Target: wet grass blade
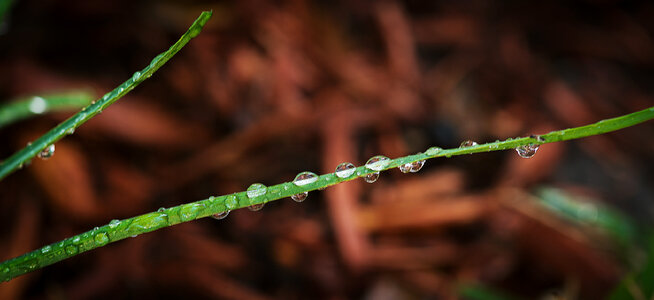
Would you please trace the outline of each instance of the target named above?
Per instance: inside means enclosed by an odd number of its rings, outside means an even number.
[[[94,98],[91,92],[86,90],[75,90],[70,92],[55,93],[38,96],[27,97],[9,102],[0,106],[0,128],[15,122],[32,117],[52,112],[75,110],[90,104]]]
[[[74,132],[75,129],[102,111],[132,90],[142,82],[148,78],[162,66],[192,39],[198,35],[211,16],[213,12],[205,11],[198,17],[185,34],[166,51],[160,54],[153,59],[149,65],[142,70],[135,73],[132,77],[79,112],[68,119],[64,121],[24,148],[5,160],[0,165],[0,180],[19,168],[47,147],[65,136],[66,134]]]
[[[544,144],[602,134],[638,124],[654,118],[654,107],[616,118],[604,120],[590,125],[551,132],[543,135],[511,139],[462,148],[444,149],[433,147],[422,153],[389,160],[387,164],[376,170],[369,169],[364,166],[357,167],[349,176],[340,177],[333,173],[320,175],[316,181],[300,186],[287,182],[267,187],[259,193],[250,190],[250,197],[246,191],[206,199],[169,208],[123,220],[113,220],[109,224],[44,247],[18,257],[0,263],[0,281],[7,281],[13,278],[110,243],[162,228],[229,211],[254,205],[258,205],[310,191],[321,189],[343,182],[357,179],[376,172],[392,169],[405,164],[440,157],[444,157],[502,150],[513,150],[517,147],[533,144]]]

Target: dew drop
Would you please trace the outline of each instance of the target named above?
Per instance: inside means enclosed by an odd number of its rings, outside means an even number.
[[[390,162],[390,158],[380,155],[371,158],[366,162],[365,167],[372,170],[376,171],[380,171],[384,169]]]
[[[47,245],[49,246],[46,246],[41,249],[41,253],[45,254],[46,253],[50,252],[51,250],[51,246]]]
[[[226,210],[226,211],[219,213],[214,214],[211,216],[212,218],[217,220],[221,220],[225,218],[229,215],[230,211],[231,210]]]
[[[164,207],[160,207],[157,211],[158,212],[164,212],[166,209]]]
[[[463,141],[460,145],[460,148],[464,148],[479,145],[475,142],[470,140],[465,140],[467,141]]]
[[[412,164],[410,163],[405,163],[407,164],[403,164],[399,166],[398,165],[399,170],[403,173],[408,173],[412,170],[411,169]]]
[[[53,156],[55,151],[55,146],[53,143],[45,148],[39,153],[36,155],[41,159],[46,160]]]
[[[291,199],[298,203],[302,202],[307,198],[308,194],[308,192],[304,192],[302,193],[296,194],[291,196]]]
[[[420,171],[424,165],[425,161],[426,160],[422,160],[418,161],[415,162],[411,163],[410,164],[410,172],[414,173]]]
[[[335,172],[336,176],[340,178],[346,178],[352,176],[356,170],[356,168],[353,164],[348,162],[345,162],[340,164],[336,167]]]
[[[258,197],[265,195],[267,191],[267,187],[264,185],[260,183],[255,183],[251,185],[247,189],[246,193],[248,197],[250,199]]]
[[[231,210],[237,208],[238,204],[238,203],[237,199],[235,195],[229,195],[225,200],[225,207]]]
[[[69,128],[67,131],[66,129],[66,134],[71,135],[75,132],[75,128],[73,127]]]
[[[428,155],[433,156],[431,155],[436,155],[442,151],[443,149],[439,147],[433,146],[435,147],[430,147],[425,153]]]
[[[121,221],[117,220],[118,219],[114,219],[112,220],[111,220],[109,224],[109,228],[113,229],[117,227],[119,224],[120,226]]]
[[[535,144],[530,144],[526,145],[520,146],[515,149],[520,157],[525,158],[532,158],[536,153],[539,148],[539,145]]]
[[[191,203],[183,205],[180,209],[179,214],[180,220],[184,222],[189,221],[195,219],[198,215],[203,205],[198,203]]]
[[[33,97],[29,104],[29,110],[33,113],[38,114],[42,114],[47,108],[47,103],[44,98],[36,96],[37,97]]]
[[[95,235],[94,240],[96,245],[101,246],[107,244],[109,241],[109,239],[106,233],[99,233]]]
[[[74,255],[78,253],[78,249],[77,247],[73,245],[68,245],[70,246],[66,246],[65,249],[66,254],[70,256]]]
[[[134,73],[132,79],[134,81],[138,81],[140,78],[141,77],[141,73],[138,71]]]
[[[255,204],[248,206],[248,209],[251,211],[257,211],[261,210],[264,206],[264,203],[258,203],[260,204]]]
[[[378,172],[373,172],[375,173],[371,173],[364,176],[364,180],[368,183],[374,183],[379,177],[380,173]]]
[[[293,183],[297,186],[302,186],[316,182],[318,180],[318,176],[314,173],[306,171],[298,174],[293,181]]]

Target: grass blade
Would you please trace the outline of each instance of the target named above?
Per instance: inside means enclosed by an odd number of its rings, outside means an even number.
[[[79,112],[61,123],[27,146],[14,154],[0,164],[0,180],[1,180],[30,160],[45,148],[62,138],[68,133],[72,132],[78,127],[102,111],[139,85],[143,81],[148,78],[162,66],[192,39],[198,35],[213,13],[209,11],[205,11],[198,17],[185,34],[166,51],[155,57],[147,67],[140,71],[135,72],[132,77]]]

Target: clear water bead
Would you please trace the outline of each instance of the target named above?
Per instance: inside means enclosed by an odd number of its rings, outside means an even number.
[[[318,180],[318,176],[314,173],[306,171],[298,174],[293,181],[293,183],[297,186],[302,186],[316,182]]]
[[[230,211],[231,210],[226,210],[226,211],[219,213],[214,214],[211,216],[212,218],[217,220],[221,220],[225,218],[229,215]]]
[[[403,173],[409,173],[411,169],[412,164],[410,163],[405,163],[407,164],[403,164],[399,166],[398,165],[399,170]]]
[[[462,148],[474,146],[479,145],[475,142],[470,140],[465,140],[467,141],[463,141],[460,145],[460,148]]]
[[[371,173],[364,176],[364,180],[368,183],[374,183],[379,177],[380,173],[378,172],[373,172],[375,173]]]
[[[308,194],[308,192],[304,192],[302,193],[296,194],[291,196],[291,199],[298,203],[302,202],[307,198]]]
[[[98,245],[104,245],[108,243],[109,241],[109,239],[106,233],[97,233],[99,234],[95,235],[94,240],[97,246]]]
[[[247,207],[251,211],[257,211],[261,210],[264,206],[264,203],[259,203],[261,204],[255,204]]]
[[[336,176],[340,178],[346,178],[352,176],[356,170],[356,168],[353,164],[348,162],[345,162],[340,164],[336,167],[335,172]]]
[[[267,187],[264,185],[260,183],[255,183],[251,185],[247,189],[246,193],[249,199],[250,198],[254,198],[259,197],[265,195],[267,191]]]
[[[36,155],[40,158],[44,160],[46,160],[53,156],[55,151],[55,146],[53,143],[45,148],[39,153]]]
[[[225,200],[225,205],[229,210],[237,208],[238,204],[238,201],[235,195],[229,195]]]
[[[443,149],[439,147],[435,147],[434,145],[434,147],[430,147],[425,153],[430,156],[435,155],[441,152]]]
[[[410,172],[414,173],[420,171],[424,165],[425,161],[426,160],[419,160],[421,161],[417,161],[410,164]]]
[[[539,148],[539,144],[530,144],[526,145],[520,146],[515,149],[520,157],[525,158],[532,158],[536,153]]]
[[[380,155],[371,158],[366,162],[365,167],[372,170],[376,171],[380,171],[384,169],[390,162],[390,158]]]

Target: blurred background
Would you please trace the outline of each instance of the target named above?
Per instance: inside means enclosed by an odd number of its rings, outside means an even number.
[[[58,143],[53,158],[35,161],[0,182],[0,258],[7,259],[118,219],[217,195],[241,191],[256,181],[270,185],[292,180],[299,171],[330,172],[342,161],[361,165],[378,153],[392,158],[424,151],[431,146],[455,147],[468,138],[480,143],[578,126],[654,106],[654,3],[647,1],[316,1],[104,1],[4,0],[0,12],[0,100],[2,104],[59,93],[86,92],[94,100],[120,84],[178,39],[203,9],[215,12],[204,31],[149,80]],[[115,243],[0,284],[0,299],[521,299],[652,299],[654,291],[654,221],[654,123],[650,122],[617,132],[570,142],[543,145],[533,159],[521,159],[513,150],[429,160],[419,173],[384,172],[374,185],[357,180],[311,193],[303,204],[286,199],[267,204],[262,211],[234,210],[225,220],[201,219]],[[13,122],[0,128],[0,158],[6,158],[72,114],[71,108]]]

